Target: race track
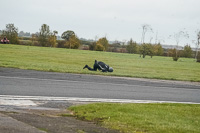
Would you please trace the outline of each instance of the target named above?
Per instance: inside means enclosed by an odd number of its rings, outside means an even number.
[[[44,72],[29,70],[24,70],[9,68],[0,68],[0,95],[26,96],[34,96],[57,97],[64,97],[68,98],[73,97],[79,98],[114,99],[137,100],[165,101],[178,102],[185,102],[200,103],[200,84],[198,83],[183,82],[175,81],[151,80],[145,79],[125,78],[105,76],[97,76],[77,74],[58,73],[52,72]]]

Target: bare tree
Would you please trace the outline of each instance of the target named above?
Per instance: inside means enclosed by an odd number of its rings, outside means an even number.
[[[153,32],[153,31],[150,25],[147,24],[143,24],[142,27],[142,33],[141,44],[143,44],[145,39],[145,35],[147,31],[149,31]]]
[[[174,39],[176,43],[176,47],[175,50],[174,48],[175,52],[173,57],[174,61],[177,61],[179,57],[178,56],[178,50],[179,44],[181,40],[181,38],[189,38],[189,34],[187,32],[183,31],[179,31],[178,33],[174,33],[174,35],[170,35],[170,38]]]

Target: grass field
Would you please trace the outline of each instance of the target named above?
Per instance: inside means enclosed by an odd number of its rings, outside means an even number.
[[[178,62],[173,61],[171,57],[161,57],[155,56],[151,58],[147,56],[145,59],[141,58],[136,54],[130,54],[105,52],[89,51],[68,49],[56,48],[42,47],[26,46],[14,45],[10,45],[0,44],[0,67],[10,67],[24,69],[29,69],[45,71],[62,72],[72,73],[91,74],[119,76],[146,78],[162,79],[171,80],[194,81],[199,82],[200,80],[200,63],[195,63],[194,59],[180,58]],[[108,64],[115,69],[113,73],[92,72],[87,70],[82,70],[83,66],[87,64],[92,67],[95,59],[102,61]]]
[[[176,104],[124,104],[102,103],[96,103],[94,104],[82,105],[71,107],[69,108],[74,112],[74,116],[82,120],[86,120],[93,121],[97,123],[101,124],[106,127],[119,130],[125,133],[133,133],[137,132],[140,133],[144,132],[151,133],[200,133],[200,105]]]
[[[139,55],[131,54],[90,51],[56,48],[13,45],[0,44],[0,67],[10,67],[24,69],[28,69],[44,71],[60,72],[103,75],[120,76],[161,79],[174,80],[193,81],[200,82],[200,63],[196,63],[193,59],[180,58],[178,62],[174,62],[171,57],[155,57],[151,58],[147,56],[145,59],[139,57]],[[180,132],[184,133],[193,132],[200,132],[200,105],[174,104],[117,104],[101,103],[99,104],[93,104],[71,107],[70,109],[75,112],[75,115],[81,119],[92,120],[92,121],[101,122],[104,126],[119,130],[123,132],[154,132],[161,133],[170,132],[175,133]],[[87,64],[92,67],[95,59],[105,62],[114,68],[114,72],[112,73],[93,72],[82,69],[85,64]]]

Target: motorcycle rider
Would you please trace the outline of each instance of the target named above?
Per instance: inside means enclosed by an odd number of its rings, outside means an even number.
[[[92,68],[87,65],[84,66],[83,69],[87,68],[88,70],[93,71],[97,71],[98,68],[99,71],[106,72],[113,72],[113,68],[103,62],[95,60],[95,62],[93,66],[93,68]]]

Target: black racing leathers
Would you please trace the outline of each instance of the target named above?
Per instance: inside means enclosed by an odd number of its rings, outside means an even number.
[[[82,69],[86,68],[91,71],[97,71],[97,69],[100,71],[104,72],[108,72],[109,70],[109,65],[107,65],[103,62],[95,60],[95,62],[93,66],[93,68],[92,68],[87,65]]]

